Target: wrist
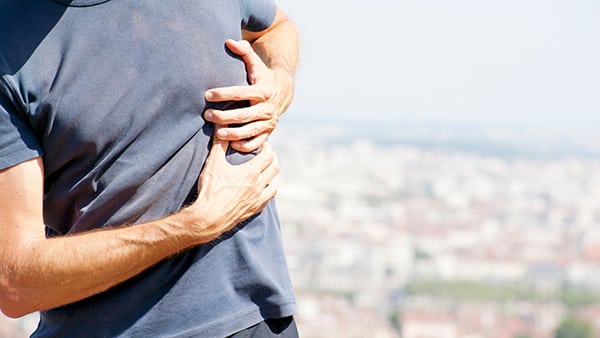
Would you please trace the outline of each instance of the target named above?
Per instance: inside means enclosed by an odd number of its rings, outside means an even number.
[[[211,222],[207,217],[208,213],[201,210],[199,206],[193,204],[182,209],[177,213],[172,215],[165,219],[168,232],[181,241],[183,248],[205,243],[210,241],[207,229],[209,229]]]

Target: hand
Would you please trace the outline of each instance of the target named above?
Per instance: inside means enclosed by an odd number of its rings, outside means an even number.
[[[229,142],[213,137],[213,144],[206,162],[200,176],[198,187],[198,198],[189,209],[198,212],[198,216],[205,221],[205,225],[198,230],[200,244],[214,239],[236,225],[262,210],[275,195],[278,187],[277,177],[280,169],[276,156],[268,142],[264,144],[259,154],[243,164],[233,165],[227,161],[226,154]],[[221,130],[222,126],[216,126],[215,131]]]
[[[245,63],[248,76],[249,86],[237,86],[217,88],[209,90],[205,93],[205,99],[210,102],[237,101],[250,101],[250,107],[222,111],[208,108],[205,113],[206,120],[221,125],[239,124],[242,126],[222,128],[214,135],[219,139],[231,141],[230,145],[233,149],[243,152],[249,152],[259,149],[266,141],[271,133],[275,128],[281,115],[287,108],[292,100],[294,89],[294,80],[292,75],[283,69],[269,68],[254,51],[250,43],[244,40],[239,41],[227,40],[226,45],[232,52],[240,56]]]

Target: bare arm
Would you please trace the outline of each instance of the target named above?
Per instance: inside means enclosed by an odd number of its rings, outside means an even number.
[[[278,8],[274,22],[269,28],[264,31],[258,32],[243,31],[243,39],[250,42],[254,50],[268,67],[276,71],[282,71],[293,78],[298,63],[299,43],[298,32],[296,26],[284,12]]]
[[[45,238],[42,212],[43,174],[42,160],[37,158],[0,171],[0,309],[9,317],[19,317],[28,313],[60,306],[94,295],[134,276],[157,262],[186,248],[212,240],[238,223],[261,210],[275,194],[277,187],[276,178],[279,168],[271,148],[267,146],[252,160],[234,167],[225,160],[225,152],[229,142],[216,141],[213,146],[205,167],[200,178],[198,199],[190,206],[177,213],[162,219],[138,225],[99,230],[80,234],[49,239]]]
[[[205,116],[207,120],[224,125],[229,124],[244,124],[239,127],[224,128],[217,136],[222,139],[232,141],[231,145],[236,150],[248,152],[259,148],[267,139],[276,126],[281,115],[288,107],[292,101],[294,90],[294,77],[298,59],[299,42],[297,29],[294,24],[282,10],[278,9],[276,17],[272,25],[266,30],[259,32],[243,31],[243,41],[227,41],[226,43],[230,50],[242,57],[246,65],[251,86],[237,86],[221,88],[217,88],[207,91],[206,99],[213,102],[228,101],[250,101],[250,107],[225,111],[213,110],[207,110]]]

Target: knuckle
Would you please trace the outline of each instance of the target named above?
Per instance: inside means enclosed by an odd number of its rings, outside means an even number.
[[[238,151],[247,152],[249,152],[251,149],[248,143],[249,142],[236,142],[235,146]]]
[[[244,138],[244,134],[242,129],[241,131],[240,128],[230,128],[229,131],[230,140],[233,141],[239,140]]]
[[[272,120],[276,118],[275,110],[274,112],[274,106],[269,104],[270,105],[265,105],[265,106],[261,113],[264,117],[265,118],[269,120],[268,122],[271,123],[271,119]]]
[[[230,121],[230,123],[243,122],[243,113],[239,111],[235,111],[231,116]]]
[[[209,120],[210,120],[217,123],[222,123],[223,121],[223,112],[216,110],[211,110],[209,114]]]
[[[250,137],[255,136],[261,133],[261,128],[257,125],[256,125],[252,127],[252,135],[250,135]]]
[[[273,96],[274,94],[273,89],[268,87],[265,85],[259,85],[261,86],[257,88],[257,97],[261,102],[265,102],[270,100]]]

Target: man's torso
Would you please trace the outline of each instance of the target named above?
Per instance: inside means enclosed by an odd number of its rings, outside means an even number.
[[[223,42],[228,38],[239,39],[241,15],[239,1],[154,1],[114,0],[87,7],[65,7],[45,0],[8,1],[0,1],[1,31],[6,33],[0,42],[0,69],[14,109],[22,112],[18,117],[27,127],[20,134],[33,134],[44,155],[45,177],[45,219],[48,235],[55,236],[107,226],[137,223],[169,215],[193,199],[198,175],[205,159],[212,129],[201,117],[205,107],[203,92],[209,88],[243,84],[246,80],[243,63],[227,54]],[[156,266],[139,276],[101,295],[68,306],[43,313],[39,334],[61,334],[62,330],[97,329],[96,335],[136,335],[160,332],[184,336],[200,333],[217,336],[236,329],[240,322],[255,323],[260,312],[271,312],[268,316],[288,316],[293,310],[293,302],[281,247],[275,206],[271,203],[263,213],[216,242],[187,251]],[[92,1],[80,1],[71,5],[90,5]],[[233,324],[223,324],[224,317]],[[189,314],[197,317],[190,323]]]

